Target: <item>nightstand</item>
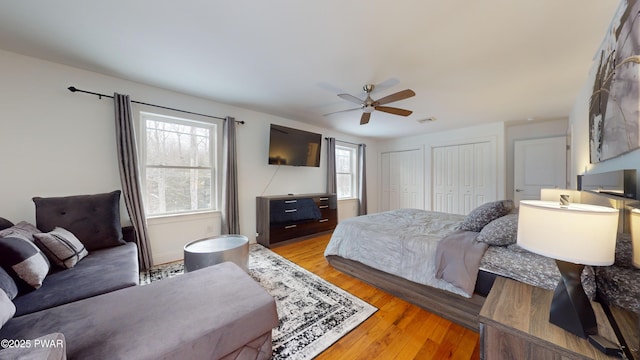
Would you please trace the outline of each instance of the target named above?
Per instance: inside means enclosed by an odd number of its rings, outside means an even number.
[[[481,358],[486,360],[503,359],[616,359],[600,352],[590,344],[587,339],[583,339],[549,323],[549,312],[553,291],[546,290],[515,281],[499,277],[495,282],[479,314],[481,341]],[[599,303],[592,302],[597,319],[599,335],[619,344],[605,313]]]

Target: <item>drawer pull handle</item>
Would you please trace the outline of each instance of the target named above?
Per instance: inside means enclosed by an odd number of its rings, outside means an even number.
[[[292,213],[297,211],[297,209],[285,209],[284,212],[287,213]]]
[[[284,203],[288,204],[292,203],[296,203],[298,201],[296,200],[285,200]]]
[[[319,221],[320,223],[329,221],[329,219],[320,219]]]
[[[322,197],[318,199],[321,201],[326,201],[330,199],[326,197]]]
[[[294,224],[295,225],[290,225],[283,227],[286,229],[290,229],[295,228],[298,226]]]
[[[327,208],[330,206],[326,205],[322,205],[318,207],[321,209]]]

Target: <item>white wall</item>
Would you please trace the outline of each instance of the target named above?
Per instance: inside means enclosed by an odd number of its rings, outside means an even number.
[[[32,196],[60,196],[106,192],[121,188],[116,155],[113,104],[112,100],[68,91],[69,86],[105,94],[116,92],[127,94],[134,100],[219,116],[232,116],[247,123],[237,127],[240,222],[241,232],[255,242],[256,217],[255,197],[261,195],[313,193],[326,191],[326,146],[322,150],[320,168],[280,167],[267,164],[269,125],[273,123],[315,132],[349,142],[366,143],[369,154],[377,154],[375,142],[348,136],[307,124],[158,88],[0,50],[0,122],[2,126],[0,137],[2,180],[0,215],[14,222],[22,220],[36,223]],[[368,156],[368,201],[372,210],[377,207],[376,156]],[[205,222],[199,232],[208,232],[215,223]],[[122,205],[123,223],[127,222],[126,211]],[[180,244],[190,239],[179,239]]]
[[[589,149],[589,101],[592,91],[595,75],[593,70],[590,75],[578,96],[569,118],[569,122],[572,145],[571,143],[572,154],[570,184],[572,189],[576,189],[577,180],[575,176],[588,173],[598,173],[622,169],[636,169],[638,177],[640,178],[640,148],[618,157],[594,164],[590,164]],[[638,180],[636,194],[640,194],[640,182]]]
[[[500,122],[494,123],[447,131],[430,133],[384,141],[378,144],[378,163],[380,161],[381,154],[385,152],[415,149],[421,149],[424,154],[424,165],[423,169],[424,175],[424,187],[423,189],[425,209],[430,210],[432,202],[431,195],[431,174],[432,148],[434,147],[488,141],[492,144],[496,162],[496,195],[498,199],[505,199],[505,180],[506,176],[505,161],[505,128],[504,123]],[[380,193],[377,194],[379,200]]]

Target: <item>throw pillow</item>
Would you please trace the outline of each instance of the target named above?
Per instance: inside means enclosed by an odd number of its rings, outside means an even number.
[[[34,241],[33,235],[42,232],[31,224],[25,221],[22,221],[17,224],[3,230],[0,230],[0,237],[19,237],[30,241]]]
[[[481,242],[487,243],[488,245],[504,246],[516,243],[517,237],[518,214],[509,214],[492,221],[481,230],[476,239]]]
[[[0,217],[0,230],[2,230],[10,227],[14,225],[12,222],[4,218]]]
[[[15,306],[11,300],[4,291],[0,290],[0,328],[14,316],[16,310]]]
[[[36,244],[47,256],[54,264],[68,269],[73,267],[82,259],[89,254],[84,245],[70,232],[57,226],[55,229],[47,233],[34,234]]]
[[[36,208],[36,227],[44,232],[48,232],[57,227],[61,227],[73,233],[84,245],[90,251],[124,244],[120,220],[120,191],[118,190],[110,193],[47,198],[33,197]]]
[[[20,290],[36,289],[41,287],[44,280],[50,269],[50,265],[47,259],[33,242],[17,237],[5,237],[0,239],[0,264],[3,268],[14,280]]]
[[[476,208],[469,213],[458,227],[461,230],[480,232],[487,224],[496,219],[508,214],[513,208],[513,200],[501,200],[484,204]]]
[[[5,268],[0,267],[0,289],[4,291],[7,295],[12,300],[16,297],[18,293],[18,289],[17,285],[13,279],[4,269]]]

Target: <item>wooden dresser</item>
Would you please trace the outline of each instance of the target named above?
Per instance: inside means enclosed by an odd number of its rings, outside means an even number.
[[[260,197],[256,197],[257,221],[257,242],[267,247],[272,247],[327,231],[332,231],[337,224],[337,195],[321,193],[319,194],[282,195]]]
[[[482,308],[479,316],[481,339],[481,359],[491,360],[498,359],[616,359],[600,352],[585,339],[576,336],[550,323],[548,319],[551,300],[554,292],[515,281],[499,277],[495,282]],[[619,344],[608,318],[599,303],[592,302],[597,319],[599,335]]]

